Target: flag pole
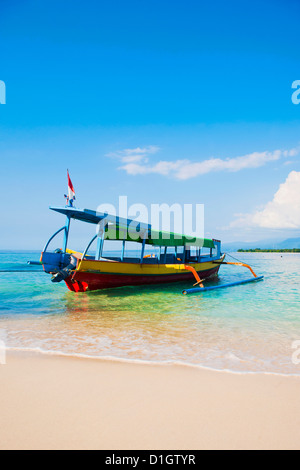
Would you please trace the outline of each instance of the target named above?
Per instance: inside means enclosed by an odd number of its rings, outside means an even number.
[[[65,196],[67,200],[67,207],[73,208],[73,203],[75,199],[75,191],[69,173],[69,169],[67,169],[68,187],[68,193],[67,197],[65,194]],[[63,246],[63,252],[66,253],[69,235],[70,227],[70,223],[71,219],[70,215],[67,215],[65,227],[64,237]]]

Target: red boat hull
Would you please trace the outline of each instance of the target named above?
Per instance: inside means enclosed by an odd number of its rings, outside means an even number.
[[[92,291],[118,287],[131,286],[153,285],[162,283],[183,282],[191,283],[195,282],[194,274],[185,272],[176,274],[152,275],[143,275],[96,273],[82,272],[78,271],[73,275],[65,280],[66,284],[70,291],[77,292],[85,292],[88,290]],[[206,279],[211,277],[217,275],[220,268],[218,265],[217,267],[209,270],[200,272],[201,279]]]

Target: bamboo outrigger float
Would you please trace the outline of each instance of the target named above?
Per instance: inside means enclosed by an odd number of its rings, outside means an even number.
[[[196,279],[195,287],[183,291],[184,294],[189,294],[261,280],[250,267],[241,263],[225,263],[225,255],[221,251],[221,242],[215,239],[193,238],[173,233],[153,230],[150,225],[108,214],[85,209],[81,210],[73,207],[73,198],[68,197],[66,207],[51,207],[50,209],[65,216],[66,220],[65,225],[51,236],[42,252],[40,261],[45,272],[52,275],[52,282],[65,282],[70,291],[77,292],[85,292],[117,287],[151,285],[175,282],[184,282],[189,283]],[[248,267],[255,278],[232,284],[203,287],[206,280],[217,276],[222,264],[235,264]],[[83,253],[78,252],[68,249],[68,243],[71,220],[77,220],[98,226],[97,234],[91,239]],[[121,252],[112,256],[105,256],[104,247],[106,240],[123,242]],[[63,247],[52,252],[47,250],[53,239],[62,232],[64,234]],[[126,256],[124,247],[131,243],[138,243],[140,247],[140,253],[139,257]],[[97,242],[96,251],[93,255],[88,254],[94,242]],[[157,253],[145,254],[146,246],[150,246]],[[71,193],[75,196],[73,188]]]

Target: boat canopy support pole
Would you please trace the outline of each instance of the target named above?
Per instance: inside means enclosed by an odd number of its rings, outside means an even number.
[[[166,264],[167,256],[167,246],[164,247],[163,263],[164,264]]]
[[[142,265],[144,256],[145,251],[146,239],[145,237],[143,240],[142,247],[142,249],[140,262]]]
[[[43,250],[43,252],[44,254],[47,250],[52,240],[61,232],[66,229],[66,226],[64,226],[61,228],[56,232],[52,235],[46,244]]]
[[[66,253],[67,246],[68,242],[70,227],[70,217],[67,217],[65,228],[65,231],[63,245],[63,252]]]
[[[98,237],[98,235],[95,235],[89,243],[84,252],[82,256],[82,260],[84,260],[85,256],[86,256],[89,249],[93,243]]]
[[[102,256],[104,240],[104,236],[103,234],[100,238],[98,235],[97,246],[95,260],[100,260],[100,259]]]
[[[125,246],[126,240],[124,239],[122,243],[122,248],[121,257],[121,261],[125,260],[124,259],[125,251]]]
[[[185,262],[186,258],[186,245],[184,245],[183,251],[183,255],[182,259],[183,263]]]

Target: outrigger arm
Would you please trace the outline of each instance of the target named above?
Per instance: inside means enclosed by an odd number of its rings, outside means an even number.
[[[188,265],[184,265],[184,268],[187,270],[192,272],[197,282],[193,285],[194,287],[198,285],[200,285],[201,288],[204,288],[203,280],[201,280],[197,272],[193,267]]]
[[[237,262],[233,263],[234,262],[217,261],[213,261],[213,264],[224,265],[222,264],[249,268],[254,277],[249,279],[231,283],[214,286],[209,287],[205,287],[203,283],[204,281],[200,279],[200,278],[196,270],[192,266],[184,265],[184,268],[192,272],[197,282],[194,284],[193,288],[185,290],[182,293],[185,295],[195,293],[208,291],[223,288],[236,286],[253,282],[262,281],[264,278],[264,276],[257,276],[253,269],[247,264],[241,262]],[[199,287],[194,287],[198,285]]]
[[[228,265],[232,265],[237,266],[244,267],[248,268],[251,272],[253,274],[254,278],[256,278],[258,277],[254,271],[251,267],[250,265],[240,262],[237,263],[221,261],[220,262],[216,261],[212,262],[215,264],[223,265],[221,264]]]

